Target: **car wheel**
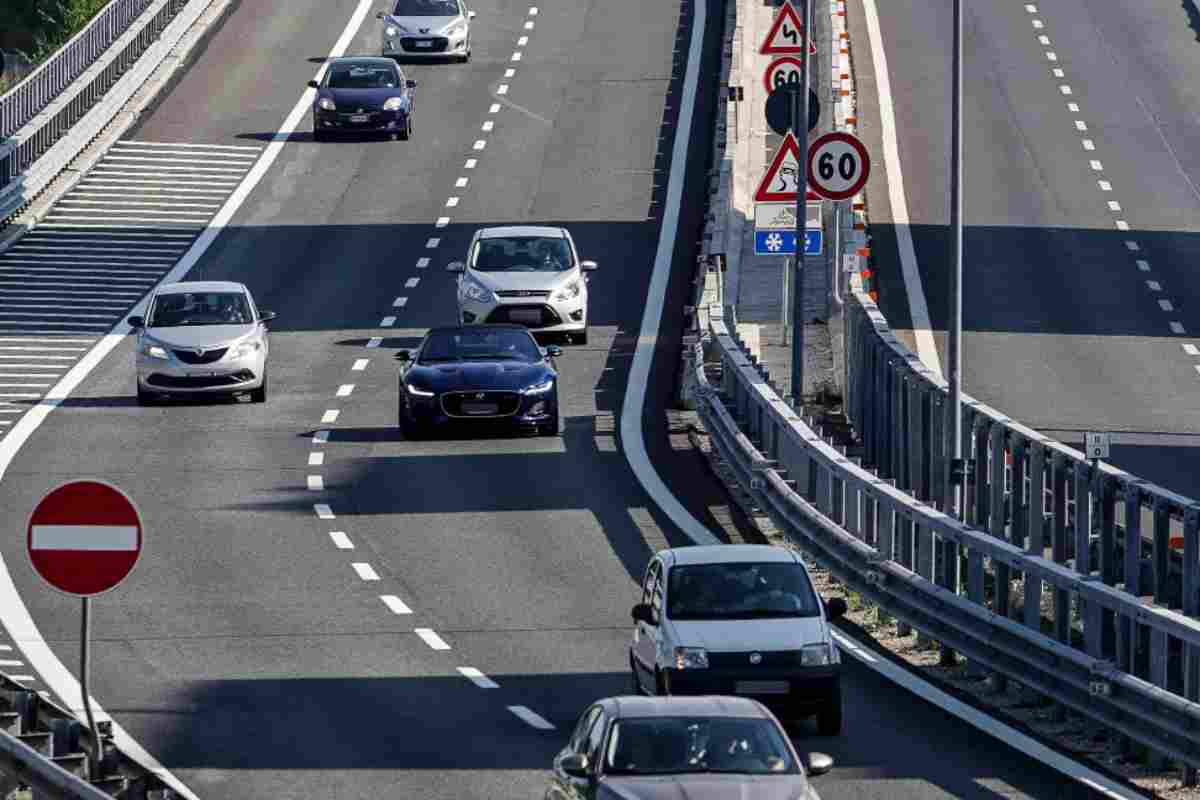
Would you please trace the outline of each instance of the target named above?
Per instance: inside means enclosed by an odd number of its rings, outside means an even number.
[[[556,413],[551,421],[543,424],[539,426],[539,435],[549,437],[560,435],[560,422],[559,417]]]
[[[140,385],[137,388],[137,400],[138,404],[144,406],[153,405],[157,398],[154,394],[143,390]]]
[[[586,328],[572,335],[572,342],[575,344],[586,345],[588,341],[588,332]]]
[[[410,139],[412,134],[412,123],[411,117],[406,120],[406,127],[396,135],[399,140],[406,141]]]
[[[825,703],[817,715],[817,723],[818,733],[823,736],[836,736],[841,733],[842,723],[842,700],[840,686]]]
[[[267,376],[264,374],[263,382],[259,388],[250,391],[251,402],[256,403],[265,403],[267,396]]]
[[[317,127],[314,122],[312,133],[313,140],[316,142],[321,142],[326,141],[327,135]]]
[[[423,438],[423,432],[419,425],[407,418],[402,410],[399,414],[399,426],[405,439],[409,441],[417,441]]]

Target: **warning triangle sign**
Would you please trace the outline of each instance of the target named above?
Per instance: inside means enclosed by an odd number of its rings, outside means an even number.
[[[799,145],[792,133],[788,131],[759,184],[754,196],[754,202],[794,202],[797,198],[799,171]],[[821,199],[817,194],[806,190],[806,199]]]
[[[760,54],[766,55],[785,54],[798,54],[803,52],[804,34],[804,26],[796,9],[789,0],[785,0],[765,38],[760,49]],[[809,55],[815,55],[817,51],[814,43],[809,42]]]

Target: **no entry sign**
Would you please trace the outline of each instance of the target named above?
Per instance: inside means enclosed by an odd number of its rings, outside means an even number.
[[[120,584],[137,563],[142,547],[142,527],[138,511],[130,499],[117,488],[101,481],[81,480],[64,484],[51,491],[38,503],[29,520],[27,546],[31,563],[40,576],[56,589],[68,594],[85,597],[105,592]]]

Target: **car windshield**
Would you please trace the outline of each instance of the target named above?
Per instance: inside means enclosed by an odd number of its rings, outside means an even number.
[[[819,601],[806,573],[799,563],[736,563],[681,565],[670,569],[668,584],[668,617],[674,620],[737,619],[810,617],[819,616]]]
[[[486,360],[513,360],[532,363],[543,359],[542,354],[537,344],[526,331],[518,329],[503,329],[469,328],[460,330],[431,332],[420,352],[419,361],[427,363],[434,362]]]
[[[604,756],[604,772],[611,775],[648,775],[712,772],[764,775],[795,775],[801,772],[776,725],[769,720],[760,718],[693,717],[626,718],[615,723]]]
[[[430,16],[439,17],[460,15],[457,0],[396,0],[393,10],[393,16],[401,17],[406,16]]]
[[[471,267],[479,271],[536,272],[559,272],[571,269],[573,265],[571,251],[566,239],[559,237],[527,236],[484,238],[476,243]]]
[[[365,89],[396,88],[399,84],[398,72],[394,66],[386,64],[345,64],[331,66],[327,87],[334,89]]]
[[[147,327],[153,328],[168,327],[235,324],[247,324],[252,322],[253,318],[246,295],[239,292],[179,292],[158,295],[154,303]]]

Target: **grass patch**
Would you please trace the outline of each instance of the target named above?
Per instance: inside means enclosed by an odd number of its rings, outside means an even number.
[[[24,56],[35,67],[47,59],[89,22],[108,4],[109,0],[5,0],[5,23],[0,28],[0,48]],[[0,80],[0,92],[6,91],[22,77],[21,73],[8,70]]]

